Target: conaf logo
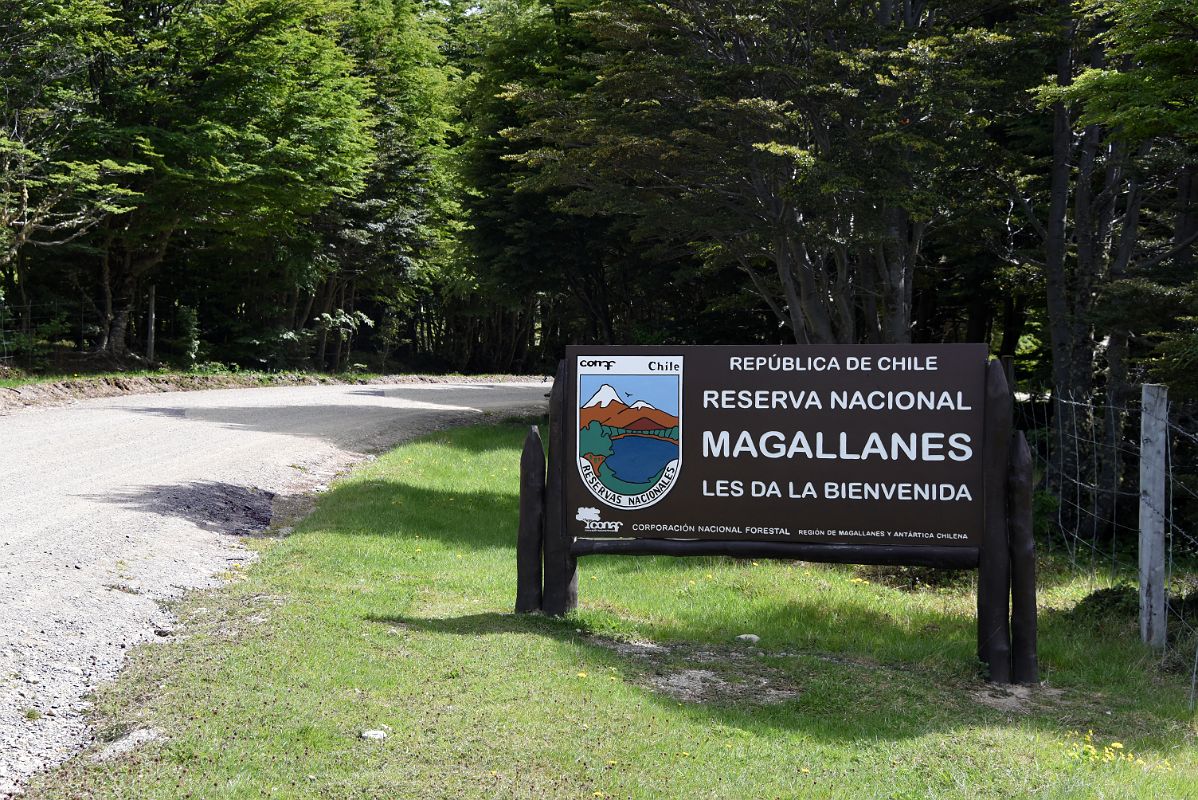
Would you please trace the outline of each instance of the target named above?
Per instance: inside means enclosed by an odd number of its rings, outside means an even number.
[[[577,509],[576,520],[584,522],[584,531],[591,532],[618,533],[623,524],[621,521],[601,521],[600,516],[600,509],[592,507],[581,507]]]

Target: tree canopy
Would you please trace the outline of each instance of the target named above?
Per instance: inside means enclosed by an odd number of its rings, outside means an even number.
[[[1194,11],[1187,0],[863,3],[726,0],[186,0],[0,0],[0,301],[21,325],[26,358],[145,360],[151,331],[162,341],[155,357],[188,366],[208,360],[262,368],[547,370],[569,342],[858,342],[983,341],[1020,360],[1026,380],[1070,394],[1102,393],[1120,402],[1138,377],[1162,376],[1182,387],[1198,356],[1198,292],[1191,255],[1196,241]]]

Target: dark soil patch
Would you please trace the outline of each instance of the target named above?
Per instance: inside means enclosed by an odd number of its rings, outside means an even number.
[[[648,642],[621,642],[595,636],[591,642],[629,658],[641,674],[640,682],[656,692],[681,702],[720,705],[773,705],[795,699],[800,695],[799,688],[781,671],[760,661],[760,652],[754,649],[674,644],[666,645]]]

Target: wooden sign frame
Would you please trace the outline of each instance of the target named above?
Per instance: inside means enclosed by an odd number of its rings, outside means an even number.
[[[736,558],[769,558],[834,563],[921,566],[978,570],[977,601],[977,657],[988,666],[988,679],[994,683],[1038,683],[1035,558],[1032,518],[1032,459],[1024,433],[1012,431],[1013,398],[1004,366],[998,361],[978,365],[985,370],[985,414],[982,450],[984,469],[984,530],[981,547],[913,545],[909,546],[730,540],[628,539],[580,539],[567,535],[564,478],[568,463],[566,361],[560,362],[549,399],[548,461],[537,426],[530,428],[521,457],[520,518],[517,548],[517,581],[516,612],[562,616],[576,608],[578,600],[577,560],[584,556],[619,555],[726,556]]]

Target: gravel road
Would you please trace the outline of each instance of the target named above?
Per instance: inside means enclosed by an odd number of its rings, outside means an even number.
[[[130,646],[168,634],[172,621],[160,604],[193,588],[214,585],[218,574],[251,557],[238,536],[264,529],[285,498],[317,490],[352,463],[413,436],[491,412],[541,411],[547,383],[437,384],[387,386],[309,386],[159,394],[84,401],[65,408],[31,410],[0,417],[0,798],[15,793],[30,774],[66,759],[89,741],[85,715],[88,693],[117,673]]]

